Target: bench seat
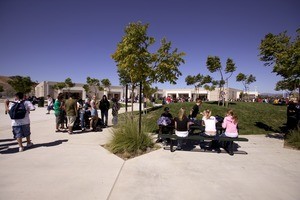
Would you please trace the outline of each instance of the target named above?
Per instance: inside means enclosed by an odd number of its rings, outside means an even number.
[[[171,140],[170,143],[170,151],[173,152],[174,152],[174,142],[177,141],[178,138],[185,140],[205,141],[211,141],[228,142],[228,151],[230,155],[234,155],[234,147],[233,142],[237,141],[238,142],[248,142],[248,140],[247,138],[239,137],[235,138],[225,137],[207,136],[197,135],[190,135],[186,137],[183,138],[178,136],[174,134],[159,134],[158,137],[162,138],[160,139],[165,139],[169,138]]]

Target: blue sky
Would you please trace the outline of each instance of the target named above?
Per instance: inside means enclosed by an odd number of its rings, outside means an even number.
[[[183,75],[177,80],[177,85],[163,84],[156,84],[161,88],[191,88],[185,84],[185,76],[199,74],[210,75],[206,67],[206,60],[208,56],[219,56],[224,67],[228,58],[232,58],[236,64],[237,70],[229,81],[229,86],[238,89],[243,89],[243,84],[235,81],[235,77],[240,71],[246,75],[253,74],[256,78],[256,82],[250,85],[250,90],[256,89],[260,92],[274,92],[275,84],[281,78],[272,73],[272,67],[265,67],[258,57],[259,52],[258,48],[261,41],[267,33],[277,34],[286,30],[290,36],[295,36],[297,30],[300,26],[300,0],[254,0],[250,1],[234,0],[153,0],[149,1],[135,0],[113,0],[107,1],[97,0],[0,0],[0,75],[10,76],[15,75],[30,76],[33,81],[63,81],[69,77],[75,82],[85,83],[87,76],[100,79],[108,78],[114,86],[119,84],[116,64],[111,57],[124,34],[124,28],[131,22],[149,23],[148,35],[156,38],[155,50],[163,37],[172,42],[173,46],[186,53],[185,63],[179,67]],[[214,74],[214,78],[219,78],[219,74]]]

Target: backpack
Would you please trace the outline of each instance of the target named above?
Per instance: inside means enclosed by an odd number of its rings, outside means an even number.
[[[25,116],[27,111],[25,107],[24,101],[20,101],[22,102],[14,102],[14,104],[9,111],[10,118],[13,119],[23,119]]]

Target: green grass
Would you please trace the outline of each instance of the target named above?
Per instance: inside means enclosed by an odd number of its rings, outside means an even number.
[[[239,121],[239,134],[243,135],[252,134],[263,134],[272,133],[276,132],[279,133],[283,132],[285,126],[286,120],[286,106],[276,106],[271,104],[259,103],[252,103],[240,102],[230,103],[228,107],[218,106],[216,102],[204,102],[200,110],[201,113],[204,109],[208,109],[212,110],[212,114],[222,116],[224,117],[226,112],[229,108],[234,110],[234,112],[238,115]],[[143,123],[152,131],[150,132],[154,132],[158,129],[156,122],[162,113],[164,108],[163,107],[156,110],[150,112],[149,111],[147,115],[143,115]],[[176,103],[167,105],[170,109],[171,114],[176,117],[179,110],[182,107],[186,108],[187,112],[189,112],[195,103],[186,102],[184,103]],[[202,115],[199,114],[197,118],[201,119]]]
[[[287,137],[286,142],[288,146],[290,146],[299,150],[300,150],[300,128],[297,129],[293,130],[287,135]]]
[[[205,109],[211,109],[214,116],[218,115],[224,117],[228,109],[233,109],[238,116],[239,120],[239,135],[256,134],[281,133],[284,131],[286,120],[286,106],[276,106],[271,104],[259,103],[250,103],[240,102],[230,103],[228,107],[218,106],[216,102],[204,102],[200,110],[201,113]],[[164,107],[157,107],[150,111],[146,115],[142,114],[142,132],[139,136],[138,129],[138,111],[134,112],[133,121],[126,116],[130,115],[130,111],[119,115],[119,125],[113,132],[113,140],[108,144],[110,151],[116,154],[123,154],[122,157],[128,158],[143,154],[149,148],[153,148],[154,146],[153,139],[149,133],[156,133],[158,129],[157,121],[164,109]],[[170,109],[170,113],[175,117],[182,106],[189,112],[195,103],[186,102],[184,103],[175,103],[167,105]],[[299,148],[300,135],[299,137],[299,132],[290,137],[290,141],[287,145],[293,145]],[[199,114],[197,118],[201,120],[202,116]]]

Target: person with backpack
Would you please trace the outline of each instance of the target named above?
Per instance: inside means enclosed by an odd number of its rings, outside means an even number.
[[[30,137],[31,133],[30,128],[30,119],[29,117],[30,111],[35,110],[35,108],[30,101],[26,100],[24,100],[24,94],[21,92],[17,92],[15,95],[15,101],[13,102],[6,101],[6,112],[10,115],[12,122],[12,130],[14,138],[17,139],[18,144],[19,148],[19,152],[20,152],[24,151],[24,147],[23,145],[22,138],[26,137],[27,144],[26,148],[29,148],[33,146],[33,144],[31,141]]]

